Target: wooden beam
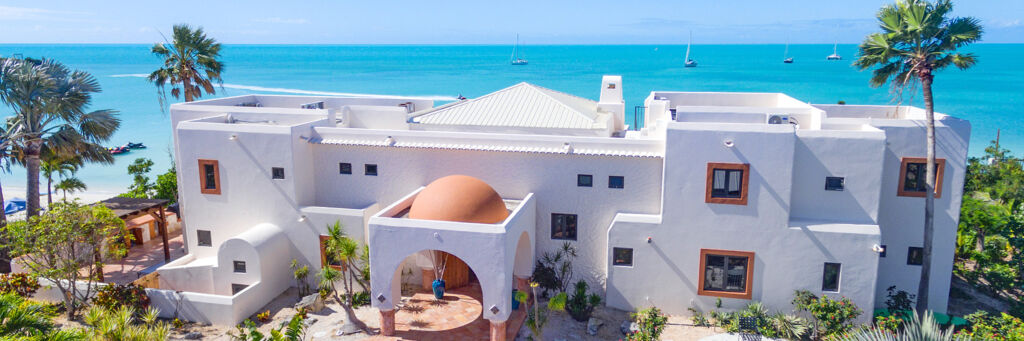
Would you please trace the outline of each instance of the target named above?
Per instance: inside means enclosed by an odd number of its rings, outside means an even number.
[[[164,211],[164,207],[161,205],[159,208],[159,218],[157,221],[159,227],[162,240],[164,253],[165,263],[170,262],[170,254],[168,240],[168,236],[166,216]]]

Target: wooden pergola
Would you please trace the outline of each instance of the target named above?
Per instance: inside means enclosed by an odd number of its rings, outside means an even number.
[[[165,262],[169,262],[171,257],[168,242],[167,222],[166,220],[165,207],[168,202],[166,199],[147,199],[120,197],[114,197],[99,202],[110,209],[124,221],[128,221],[135,218],[145,216],[152,216],[157,225],[160,234],[162,239]]]

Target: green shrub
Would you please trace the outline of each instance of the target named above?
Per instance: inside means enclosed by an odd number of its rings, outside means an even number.
[[[693,307],[688,308],[692,315],[691,320],[694,326],[700,326],[705,327],[711,325],[708,319],[707,315],[699,311]]]
[[[565,307],[570,316],[577,321],[587,321],[590,317],[595,307],[600,304],[601,300],[600,296],[596,294],[586,294],[589,287],[586,281],[581,280],[576,283],[574,292],[567,302]]]
[[[999,317],[990,316],[988,312],[983,311],[979,311],[964,317],[971,323],[971,327],[960,332],[958,335],[969,336],[976,340],[993,340],[1016,341],[1024,341],[1024,321],[1016,317],[1003,313]]]
[[[368,292],[364,291],[359,291],[361,292],[356,292],[353,296],[353,308],[358,307],[365,306],[370,304],[370,296]]]
[[[853,328],[853,320],[859,316],[862,312],[854,303],[847,298],[843,297],[838,300],[834,300],[826,296],[820,298],[806,290],[798,290],[792,303],[796,306],[797,311],[804,311],[809,313],[813,320],[812,334],[818,338],[833,337],[844,334]]]
[[[663,332],[667,321],[667,317],[661,313],[659,309],[655,307],[651,307],[637,312],[631,315],[640,328],[635,332],[627,335],[628,341],[648,341],[659,340],[660,336]]]
[[[299,315],[295,315],[288,322],[283,322],[278,328],[270,330],[269,335],[261,333],[254,322],[248,319],[236,327],[237,334],[229,332],[228,334],[232,340],[245,341],[298,341],[305,340],[306,325],[303,317]]]
[[[1018,277],[1017,269],[1005,263],[997,262],[985,266],[982,270],[984,278],[989,281],[993,289],[998,290],[1008,290],[1013,289]]]
[[[137,311],[126,304],[118,308],[113,310],[94,306],[84,315],[83,320],[90,328],[83,329],[89,340],[166,340],[169,333],[169,328],[167,324],[158,321],[158,313],[154,308],[143,311]],[[140,313],[142,318],[137,317]]]
[[[99,289],[92,302],[95,305],[110,311],[114,311],[124,307],[129,308],[136,312],[140,313],[145,312],[149,306],[150,300],[143,286],[129,283],[124,285],[114,284],[109,284]]]
[[[10,273],[0,275],[0,293],[14,293],[21,297],[29,297],[33,296],[40,286],[36,278],[24,273]]]

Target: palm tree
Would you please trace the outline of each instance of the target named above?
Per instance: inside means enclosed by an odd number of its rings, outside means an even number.
[[[320,275],[321,279],[320,286],[334,292],[338,302],[347,313],[346,319],[343,323],[341,328],[344,334],[350,334],[360,330],[367,331],[365,324],[358,320],[353,309],[355,293],[355,284],[359,284],[364,291],[369,291],[369,285],[365,281],[366,266],[368,259],[364,248],[360,248],[358,242],[347,236],[340,221],[336,221],[333,226],[328,226],[327,237],[324,247],[328,263],[322,270]],[[344,292],[343,297],[337,297],[337,290],[333,283],[340,280],[342,283]],[[329,265],[340,261],[340,269],[335,269]]]
[[[221,44],[212,38],[208,38],[201,27],[194,28],[186,24],[173,25],[173,42],[167,44],[157,43],[151,49],[152,53],[164,59],[163,66],[150,74],[148,79],[155,83],[161,95],[160,99],[162,108],[166,100],[165,84],[171,83],[171,95],[177,100],[182,94],[187,103],[201,97],[204,93],[215,94],[214,82],[222,83],[221,75],[224,65],[219,59]]]
[[[859,58],[854,64],[862,70],[875,67],[870,83],[876,88],[890,82],[894,88],[902,89],[919,83],[923,92],[926,118],[927,152],[923,260],[917,298],[917,310],[922,312],[927,309],[934,228],[934,191],[936,179],[934,111],[932,84],[935,72],[950,66],[966,69],[974,65],[977,60],[973,54],[956,52],[961,48],[980,39],[982,35],[982,28],[978,19],[971,17],[946,17],[951,13],[953,6],[950,0],[938,0],[934,3],[926,0],[898,0],[895,4],[885,6],[876,14],[882,31],[868,35],[859,47]]]
[[[46,311],[46,306],[28,301],[12,293],[0,294],[0,335],[5,339],[9,338],[16,339],[34,337],[39,337],[54,331],[55,327]]]
[[[13,151],[12,144],[18,137],[5,121],[3,126],[0,126],[0,173],[10,173],[10,165],[13,158],[11,154]],[[11,270],[10,259],[7,248],[0,247],[0,273],[9,273]],[[6,214],[0,214],[0,230],[6,226]],[[2,184],[0,184],[0,206],[5,202],[2,189]],[[1,234],[0,236],[0,243],[6,243]]]
[[[78,155],[86,161],[112,163],[114,158],[99,144],[108,140],[121,124],[114,110],[85,111],[91,102],[92,94],[101,91],[99,84],[93,76],[86,72],[70,69],[56,61],[47,59],[39,60],[6,58],[0,60],[0,101],[14,109],[14,114],[7,122],[9,128],[18,135],[10,143],[27,169],[27,213],[29,217],[37,216],[40,207],[39,198],[40,159],[44,152],[65,156]]]
[[[61,181],[67,176],[75,173],[83,163],[81,159],[77,157],[64,157],[50,153],[41,157],[40,170],[47,180],[47,195],[48,205],[52,205],[52,195],[54,190],[53,181],[53,176],[56,174]]]
[[[54,186],[54,189],[62,191],[64,200],[67,200],[67,194],[86,190],[87,188],[86,184],[76,177],[72,176],[67,178],[62,179],[59,183]]]

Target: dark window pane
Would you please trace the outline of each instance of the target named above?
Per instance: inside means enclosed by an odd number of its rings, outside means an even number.
[[[243,261],[233,261],[233,266],[235,274],[236,273],[245,273],[246,271],[246,263]]]
[[[713,172],[712,187],[712,198],[739,198],[742,196],[743,180],[743,170],[730,170],[716,169]]]
[[[584,174],[578,174],[577,183],[578,187],[592,187],[593,183],[593,177],[592,175]]]
[[[212,246],[211,233],[209,230],[197,230],[197,245],[200,246]]]
[[[365,175],[372,176],[377,176],[378,174],[378,169],[376,164],[366,164],[365,167]]]
[[[351,163],[339,163],[339,170],[340,174],[352,174],[352,167]]]
[[[573,214],[567,214],[553,213],[551,223],[551,238],[555,239],[576,240],[577,236],[577,215]]]
[[[216,181],[215,166],[211,164],[204,164],[204,170],[205,184],[204,189],[216,189],[217,187]]]
[[[823,276],[822,291],[828,291],[835,292],[839,291],[839,284],[841,269],[841,264],[837,263],[825,263],[824,266]]]
[[[746,292],[748,259],[747,257],[733,256],[706,255],[705,264],[705,275],[703,287],[707,290],[733,292]]]
[[[886,257],[887,250],[887,246],[885,245],[881,245],[881,248],[882,250],[879,255],[883,258]]]
[[[285,177],[285,173],[284,168],[278,167],[273,167],[272,170],[272,178],[275,179],[284,179]]]
[[[926,183],[926,167],[924,163],[908,163],[906,169],[904,184],[904,191],[923,192],[925,191]]]
[[[614,188],[619,189],[624,188],[624,177],[622,176],[609,176],[609,188]]]
[[[907,265],[923,265],[923,249],[920,247],[909,247],[908,250]]]
[[[633,248],[613,248],[613,265],[620,266],[632,266],[633,262]]]
[[[842,177],[826,177],[825,190],[836,191],[843,191],[845,186],[845,179]]]
[[[231,284],[232,294],[232,295],[236,294],[241,291],[247,288],[248,286],[249,285],[237,284],[233,284],[235,283]]]

